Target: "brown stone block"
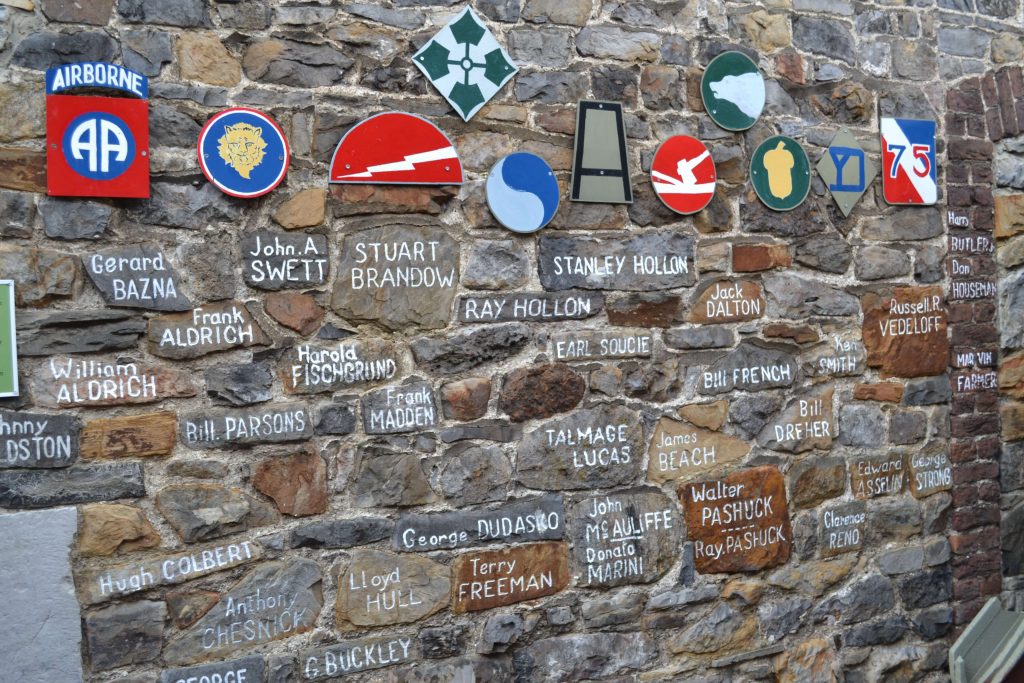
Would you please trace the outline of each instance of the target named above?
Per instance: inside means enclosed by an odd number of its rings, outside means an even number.
[[[766,306],[763,288],[760,283],[752,281],[734,281],[722,280],[711,283],[696,295],[686,321],[703,324],[712,324],[742,322],[755,320],[763,316]]]
[[[338,217],[387,213],[398,214],[419,213],[438,215],[458,192],[457,187],[364,185],[344,184],[333,184],[330,189],[332,197],[336,200],[333,209],[333,214]]]
[[[792,538],[788,513],[784,478],[776,466],[764,466],[734,472],[723,478],[686,484],[680,489],[689,539],[694,542],[695,566],[702,573],[713,573],[758,570],[783,564],[789,558]]]
[[[522,422],[527,420],[548,417],[567,411],[579,404],[586,388],[584,379],[565,365],[552,363],[517,369],[507,375],[504,380],[500,398],[501,409],[508,414],[513,422]]]
[[[994,197],[994,205],[995,209],[994,218],[995,223],[994,236],[998,239],[1005,239],[1024,232],[1024,194],[1018,193],[1007,195],[998,195]]]
[[[315,452],[309,452],[278,458],[273,458],[260,462],[253,477],[253,485],[257,490],[273,499],[279,511],[290,516],[306,516],[326,512],[328,505],[327,476],[326,465],[321,457]]]
[[[442,407],[446,418],[462,421],[470,421],[480,418],[486,413],[491,394],[492,384],[490,379],[485,377],[473,377],[445,384],[441,388]]]
[[[908,468],[905,462],[905,455],[901,453],[893,453],[888,455],[868,456],[860,456],[849,459],[849,468],[852,494],[859,499],[865,499],[899,494],[903,491],[908,478],[906,474]]]
[[[715,431],[698,427],[663,416],[653,430],[648,451],[649,456],[648,479],[658,484],[670,481],[690,481],[699,476],[705,476],[745,457],[751,451],[751,444],[744,440]]]
[[[792,263],[792,257],[786,244],[734,244],[732,250],[732,267],[735,272],[756,272],[768,270],[777,267],[789,267]]]
[[[799,85],[804,85],[806,81],[804,70],[804,62],[802,56],[792,49],[787,49],[777,55],[775,59],[776,68],[776,72],[788,80]]]
[[[32,394],[38,406],[56,408],[69,408],[79,406],[107,406],[151,403],[174,397],[187,397],[196,395],[191,373],[185,369],[127,363],[114,363],[102,361],[88,361],[67,357],[51,357],[47,363],[40,367],[30,381]],[[70,374],[57,376],[65,372]]]
[[[727,416],[729,408],[729,402],[724,399],[710,403],[704,404],[693,404],[681,406],[676,412],[684,419],[697,426],[716,431],[721,429]]]
[[[879,368],[884,375],[903,377],[916,377],[938,375],[945,371],[949,363],[949,343],[946,330],[947,324],[945,305],[941,286],[927,287],[896,287],[891,296],[884,297],[873,293],[866,294],[860,299],[864,316],[862,335],[868,354],[868,365]]]
[[[445,565],[427,558],[406,554],[401,555],[373,550],[361,550],[353,553],[351,561],[338,578],[338,593],[336,601],[336,622],[340,630],[356,630],[364,628],[415,622],[437,612],[449,604],[451,597],[450,569]]]
[[[81,434],[81,458],[110,458],[156,456],[170,455],[177,440],[177,413],[166,411],[150,414],[94,420],[87,422]]]
[[[765,338],[772,338],[787,339],[793,341],[798,344],[807,344],[819,341],[820,337],[818,331],[814,328],[808,325],[795,325],[784,323],[774,323],[766,325],[762,330],[762,333]]]
[[[105,26],[109,21],[114,0],[43,0],[42,5],[43,13],[52,21]]]
[[[78,540],[79,552],[84,556],[108,556],[118,552],[129,552],[157,547],[162,540],[143,510],[130,505],[101,503],[83,506],[80,510],[80,518]]]
[[[273,220],[287,230],[319,226],[325,220],[326,200],[326,191],[322,188],[310,188],[299,191],[278,206],[273,215]]]
[[[854,398],[858,400],[868,400],[892,403],[898,403],[902,401],[904,390],[904,385],[890,382],[883,382],[881,383],[867,383],[857,384],[854,389]]]
[[[168,592],[165,598],[169,615],[177,628],[182,629],[189,627],[201,618],[215,605],[219,602],[220,594],[214,591],[202,590],[180,590]]]
[[[561,542],[543,542],[498,550],[474,552],[459,556],[453,563],[452,595],[453,599],[452,611],[457,614],[494,608],[555,594],[568,586],[571,579],[568,544]]]
[[[294,292],[273,292],[266,295],[264,302],[264,309],[268,316],[280,324],[299,333],[303,336],[307,336],[318,330],[325,316],[325,311],[311,295]]]
[[[607,299],[605,305],[609,323],[616,326],[659,327],[671,327],[681,304],[681,296],[658,292],[648,293],[630,294],[623,297]]]
[[[16,148],[0,147],[0,168],[4,169],[0,175],[0,187],[16,190],[42,193],[46,191],[46,156],[45,152]]]

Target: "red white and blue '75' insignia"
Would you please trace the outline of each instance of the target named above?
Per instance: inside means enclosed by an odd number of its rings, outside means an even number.
[[[898,205],[934,205],[937,201],[935,121],[929,120],[881,118],[881,141],[884,168],[883,179],[883,195],[887,203]]]

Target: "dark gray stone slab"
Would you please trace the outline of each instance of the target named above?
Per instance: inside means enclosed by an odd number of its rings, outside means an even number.
[[[358,517],[360,518],[318,521],[293,529],[290,536],[289,547],[296,548],[324,548],[328,549],[347,548],[372,543],[390,537],[394,528],[394,523],[386,518],[372,517]]]
[[[539,640],[515,653],[514,660],[516,671],[526,680],[538,683],[554,683],[558,681],[574,681],[590,679],[602,679],[643,668],[658,657],[658,645],[648,636],[641,633],[592,633],[588,634],[572,634]]]
[[[532,337],[530,329],[527,325],[520,323],[511,323],[506,325],[487,327],[442,338],[421,337],[412,341],[410,346],[417,365],[427,371],[439,374],[448,375],[466,371],[492,361],[503,360],[513,356],[526,346]]]
[[[644,446],[642,421],[637,413],[624,407],[607,405],[590,409],[578,410],[568,416],[548,421],[525,435],[519,445],[517,463],[517,478],[527,487],[546,490],[607,488],[632,484],[639,476],[642,468]]]
[[[4,677],[20,683],[80,683],[83,679],[82,669],[80,612],[71,570],[70,555],[77,528],[77,514],[74,507],[0,515],[0,536],[3,540],[4,560],[0,564],[0,593],[5,597],[0,603],[0,621],[8,626],[0,631],[0,650],[3,654]]]
[[[184,311],[192,308],[192,303],[182,291],[180,279],[163,252],[158,247],[142,246],[106,249],[87,254],[82,257],[84,268],[92,281],[108,304],[115,306],[165,311]]]
[[[17,318],[17,337],[19,356],[46,356],[69,353],[87,353],[122,350],[136,348],[139,339],[146,329],[145,320],[125,312],[104,309],[54,312],[44,311],[19,311]]]
[[[266,669],[264,659],[258,655],[239,659],[191,667],[163,670],[158,683],[204,683],[217,681],[221,683],[235,682],[240,683],[263,683]]]
[[[734,390],[755,391],[792,386],[797,378],[799,368],[793,356],[785,351],[761,347],[749,342],[745,342],[709,366],[702,372],[698,381],[698,392],[705,395],[715,395],[730,392]]]
[[[405,551],[425,551],[460,548],[493,543],[517,543],[544,540],[561,540],[565,532],[565,511],[561,495],[550,494],[540,497],[516,501],[491,509],[433,513],[415,513],[403,514],[396,525],[392,540],[395,549]]]
[[[643,233],[635,236],[607,238],[544,236],[540,238],[538,252],[540,282],[547,290],[586,289],[648,291],[690,286],[697,280],[693,259],[693,238],[674,231]]]
[[[414,661],[420,658],[421,652],[419,641],[411,635],[384,635],[344,641],[335,644],[301,651],[298,660],[303,663],[302,680],[309,681],[317,681],[337,678],[342,676]]]
[[[584,498],[573,503],[569,509],[574,567],[580,586],[606,587],[654,581],[667,571],[678,555],[683,524],[676,505],[667,495],[655,490],[638,490]]]
[[[207,394],[214,404],[222,405],[241,406],[269,401],[272,397],[272,390],[274,378],[270,364],[266,362],[258,362],[230,365],[219,365],[208,368],[204,374]]]
[[[439,412],[433,391],[429,383],[413,381],[400,385],[389,386],[366,394],[362,397],[363,423],[366,434],[387,434],[404,433],[433,428],[440,423]]]
[[[52,239],[74,240],[81,239],[96,239],[103,235],[108,228],[113,211],[111,206],[97,202],[83,201],[79,199],[70,200],[64,198],[46,197],[40,201],[38,209],[43,221],[43,226],[46,236]]]
[[[313,422],[307,406],[303,404],[280,404],[244,409],[224,409],[206,410],[183,414],[179,418],[179,432],[183,444],[191,448],[219,448],[260,443],[280,443],[307,439],[313,435]]]
[[[57,468],[71,466],[79,456],[81,421],[75,416],[0,410],[0,468]]]
[[[240,245],[245,283],[256,288],[270,290],[317,287],[326,283],[330,272],[327,237],[323,235],[259,231],[245,235]]]
[[[302,557],[260,564],[228,591],[221,594],[218,604],[179,637],[165,646],[163,658],[169,663],[180,664],[233,656],[237,651],[298,635],[313,628],[323,605],[321,568],[313,561]],[[245,628],[244,623],[250,620],[259,622],[260,628]],[[211,638],[210,634],[219,632],[232,634],[222,639]]]
[[[36,470],[7,470],[0,472],[0,506],[11,508],[38,508],[62,505],[116,500],[123,498],[139,498],[146,495],[142,467],[137,463],[111,463],[48,471]]]
[[[334,392],[357,386],[372,385],[395,379],[407,367],[406,355],[397,344],[381,339],[360,339],[350,338],[331,344],[298,344],[287,351],[281,359],[278,369],[286,393],[303,394]]]
[[[580,320],[595,316],[602,312],[604,305],[604,296],[600,294],[570,291],[554,293],[516,293],[460,297],[458,308],[459,321],[465,323],[485,323],[518,321],[529,322],[555,322],[569,320]]]
[[[107,607],[86,615],[85,624],[90,661],[93,670],[106,670],[137,663],[152,661],[159,656],[162,644],[163,624],[166,618],[166,604],[161,601],[139,601]]]
[[[366,230],[347,236],[338,260],[337,277],[331,301],[332,308],[343,318],[353,321],[376,322],[390,330],[398,330],[413,326],[431,329],[443,328],[448,324],[459,275],[459,245],[445,231],[436,227],[412,226],[404,227],[392,226]]]

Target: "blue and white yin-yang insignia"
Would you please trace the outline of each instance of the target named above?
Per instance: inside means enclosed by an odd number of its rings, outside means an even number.
[[[519,233],[532,233],[546,226],[554,216],[559,206],[560,194],[558,183],[553,171],[543,158],[531,153],[519,152],[504,157],[493,166],[486,181],[486,192],[488,204],[493,215],[506,228]]]

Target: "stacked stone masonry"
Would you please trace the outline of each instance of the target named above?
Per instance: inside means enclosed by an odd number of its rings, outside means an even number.
[[[0,662],[21,681],[127,683],[322,681],[945,681],[949,645],[991,595],[1024,610],[1024,5],[1018,0],[608,0],[472,0],[521,71],[467,124],[413,66],[411,57],[463,4],[443,1],[0,0],[0,277],[16,280],[21,397],[0,400],[0,530],[18,528],[19,544],[55,544],[37,558],[48,581],[5,606]],[[151,199],[79,200],[46,196],[44,69],[75,60],[117,62],[150,77]],[[878,160],[880,116],[936,120],[940,198],[936,207],[889,207],[877,181],[845,218],[816,175],[807,202],[788,214],[761,205],[748,182],[749,159],[761,140],[780,133],[800,140],[814,165],[841,127]],[[462,187],[327,185],[328,162],[341,136],[359,120],[389,109],[433,120],[453,141],[467,174]],[[227,106],[255,106],[280,122],[294,154],[285,183],[259,200],[232,200],[203,179],[194,147],[204,121]],[[568,202],[577,99],[623,103],[635,202],[627,206]],[[526,237],[502,229],[489,214],[482,181],[498,158],[520,149],[544,156],[559,177],[563,204],[549,227]],[[710,206],[689,218],[670,212],[653,193],[648,170],[658,143],[677,133],[701,138],[714,156],[719,184]],[[703,110],[699,75],[712,58],[729,48],[747,52],[766,76],[767,106],[757,125],[742,134],[720,130]],[[32,660],[28,602],[73,595],[45,632],[74,651],[71,659]],[[398,270],[434,283],[417,289],[388,284]]]

